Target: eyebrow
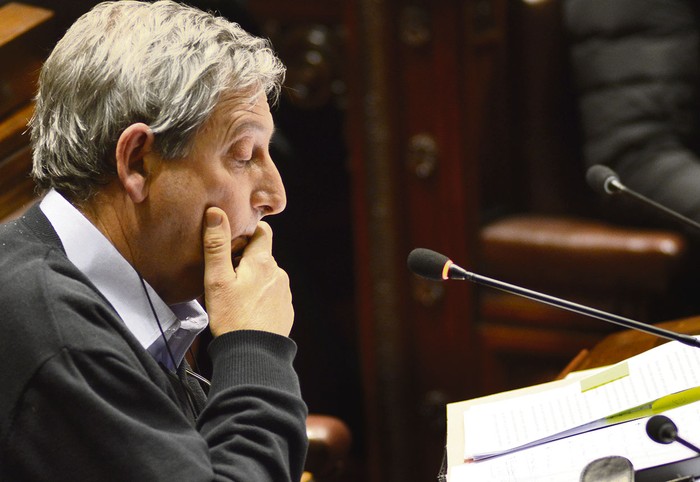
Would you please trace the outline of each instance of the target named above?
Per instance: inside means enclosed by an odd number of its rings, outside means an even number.
[[[249,120],[237,126],[230,134],[229,138],[234,138],[239,136],[243,132],[247,130],[266,131],[266,127],[262,124],[254,120]],[[276,128],[273,124],[273,127],[270,138],[274,136]]]

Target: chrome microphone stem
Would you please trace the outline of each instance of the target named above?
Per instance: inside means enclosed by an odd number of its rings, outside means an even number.
[[[562,309],[610,322],[628,328],[634,329],[671,340],[677,341],[686,345],[700,348],[700,341],[692,336],[674,332],[649,324],[630,319],[549,295],[497,280],[473,273],[453,264],[449,269],[449,279],[462,279],[537,301]]]
[[[688,226],[700,232],[700,223],[697,222],[677,212],[666,207],[639,193],[629,189],[621,183],[617,182],[615,184],[616,189],[615,193],[623,194],[639,201],[653,207],[686,226]]]
[[[612,196],[621,194],[629,197],[636,201],[651,207],[677,221],[700,232],[700,224],[678,212],[671,209],[637,192],[626,187],[620,180],[617,174],[607,166],[601,165],[594,165],[589,168],[586,174],[586,179],[591,188],[600,194]]]
[[[677,435],[676,434],[675,440],[687,448],[699,454],[700,454],[700,448],[689,442]]]

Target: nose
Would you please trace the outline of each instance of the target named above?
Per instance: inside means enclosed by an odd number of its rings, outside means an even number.
[[[280,174],[276,166],[271,158],[267,156],[262,175],[261,184],[260,188],[254,191],[252,200],[253,206],[261,211],[263,216],[278,214],[285,209],[287,201],[284,185]]]

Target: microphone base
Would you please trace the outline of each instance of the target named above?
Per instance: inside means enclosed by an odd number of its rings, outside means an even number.
[[[677,482],[694,481],[697,476],[700,476],[700,455],[692,458],[640,470],[635,472],[635,482]]]

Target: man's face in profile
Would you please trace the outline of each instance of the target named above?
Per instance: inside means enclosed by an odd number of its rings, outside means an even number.
[[[209,120],[195,136],[190,154],[185,158],[173,160],[156,160],[151,176],[147,211],[140,223],[148,232],[140,263],[148,265],[149,281],[167,303],[187,301],[203,293],[203,271],[202,231],[204,212],[208,207],[215,206],[225,210],[230,222],[233,255],[240,255],[259,222],[264,216],[281,212],[286,204],[286,196],[280,175],[269,154],[269,145],[274,129],[274,123],[266,97],[260,93],[253,104],[250,95],[229,95],[222,98]]]

